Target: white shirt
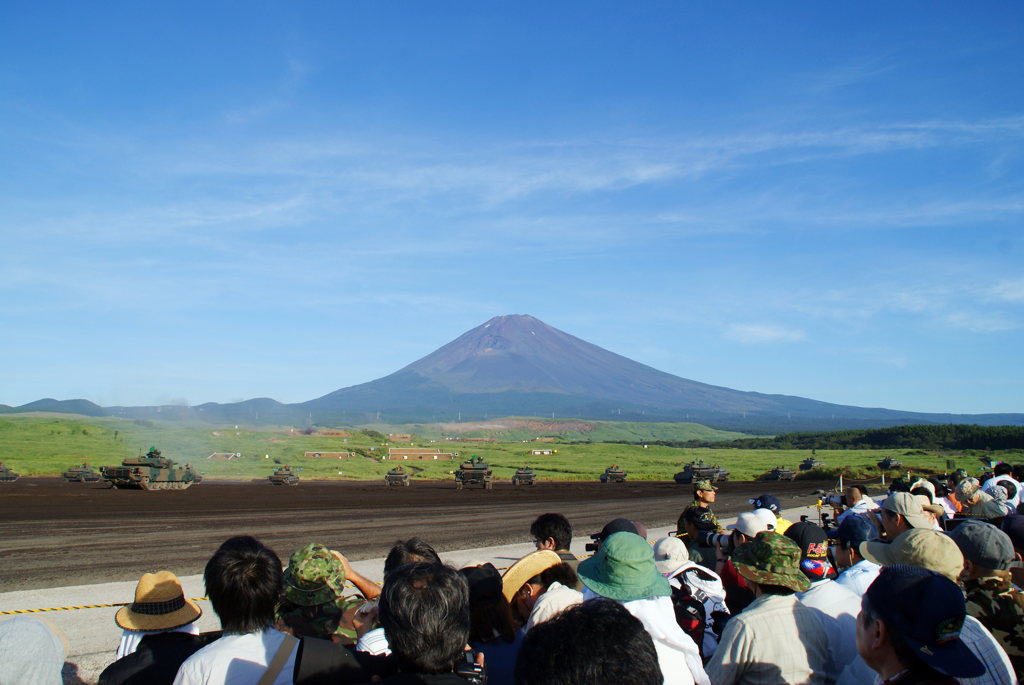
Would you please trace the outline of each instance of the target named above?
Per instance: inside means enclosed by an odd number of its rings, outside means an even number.
[[[987,491],[990,485],[1000,484],[1004,481],[1012,483],[1016,490],[1015,497],[1008,497],[1006,500],[1007,503],[1012,505],[1014,509],[1021,501],[1021,484],[1010,476],[1003,474],[987,480],[981,485],[981,489]]]
[[[565,586],[556,581],[550,584],[547,589],[537,600],[532,609],[523,631],[528,631],[538,624],[547,621],[566,609],[583,601],[583,594],[575,589]]]
[[[876,502],[867,497],[863,497],[855,504],[839,514],[836,520],[837,525],[841,524],[845,519],[852,515],[861,515],[876,511],[880,508]]]
[[[827,619],[821,611],[802,604],[796,596],[763,595],[756,599],[741,613],[730,619],[723,632],[718,648],[706,667],[707,673],[714,685],[776,685],[794,683],[817,685],[834,682],[834,678],[831,674],[834,668],[830,653],[829,632],[825,625]]]
[[[835,677],[858,657],[856,645],[856,622],[861,606],[861,598],[852,591],[832,580],[827,579],[812,582],[810,589],[796,595],[802,604],[820,611],[827,617],[825,621],[830,640],[833,659],[832,677]]]
[[[237,635],[226,635],[197,651],[181,665],[173,685],[255,685],[263,675],[284,639],[286,634],[269,627],[260,632]],[[297,641],[287,661],[274,681],[274,685],[291,685],[298,643]]]
[[[835,582],[845,587],[858,596],[863,596],[867,589],[879,574],[881,568],[879,565],[865,559],[860,561],[846,569],[839,575]]]

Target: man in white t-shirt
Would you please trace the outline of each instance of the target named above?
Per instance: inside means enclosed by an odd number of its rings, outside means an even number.
[[[255,685],[269,670],[277,671],[272,685],[292,685],[298,640],[273,628],[276,605],[280,597],[283,583],[282,563],[274,552],[252,537],[242,536],[229,539],[215,552],[205,567],[204,578],[207,594],[222,626],[223,636],[194,654],[181,665],[173,685]]]

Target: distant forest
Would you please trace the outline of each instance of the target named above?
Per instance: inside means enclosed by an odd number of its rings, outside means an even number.
[[[1003,450],[1024,449],[1024,426],[948,425],[908,425],[881,429],[849,430],[830,432],[784,434],[768,438],[746,438],[722,442],[698,441],[659,441],[654,444],[676,447],[763,449],[844,449],[901,448],[937,450]]]

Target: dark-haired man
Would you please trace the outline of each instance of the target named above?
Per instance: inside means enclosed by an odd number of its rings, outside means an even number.
[[[463,660],[471,628],[468,584],[464,576],[453,568],[438,564],[414,563],[400,566],[386,576],[379,604],[379,617],[398,665],[399,673],[382,681],[388,685],[438,684],[465,685],[466,681],[454,672]]]
[[[663,679],[653,641],[643,624],[620,604],[612,600],[598,599],[567,609],[551,620],[536,627],[527,634],[520,649],[516,663],[515,678],[516,685],[589,685],[593,683],[615,683],[619,685],[661,685]]]
[[[575,571],[578,565],[578,561],[573,553],[569,549],[571,544],[573,532],[571,524],[564,515],[557,513],[546,513],[541,515],[531,524],[530,531],[537,550],[547,550],[554,551],[565,562],[571,565]]]
[[[224,636],[194,654],[182,664],[174,681],[175,685],[256,684],[268,671],[275,670],[277,674],[270,682],[274,685],[292,685],[298,640],[273,628],[276,606],[280,598],[283,582],[282,563],[274,552],[252,537],[241,536],[229,539],[216,551],[206,565],[204,572],[206,591],[215,612],[220,619]]]

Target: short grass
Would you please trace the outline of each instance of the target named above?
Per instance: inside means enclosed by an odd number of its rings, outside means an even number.
[[[21,475],[54,475],[83,460],[95,467],[115,464],[155,444],[168,458],[190,464],[210,478],[266,478],[272,471],[277,461],[301,469],[302,478],[379,479],[397,462],[381,459],[389,446],[356,429],[347,437],[332,435],[305,435],[291,427],[258,429],[230,426],[191,425],[110,418],[89,418],[53,415],[0,416],[0,459]],[[487,460],[496,478],[507,480],[521,465],[533,468],[541,480],[595,480],[605,468],[615,463],[627,471],[630,480],[668,480],[688,462],[699,459],[728,468],[733,479],[754,479],[779,464],[797,470],[798,464],[811,453],[805,450],[696,449],[602,443],[585,444],[504,442],[472,443],[436,441],[422,437],[413,443],[459,452],[463,459],[475,454]],[[826,465],[811,473],[822,478],[879,476],[875,463],[889,455],[903,461],[904,469],[919,473],[943,472],[950,457],[973,473],[982,469],[976,455],[953,455],[891,448],[887,450],[818,450],[814,456]],[[410,461],[401,463],[414,469],[413,479],[447,479],[458,465],[457,461]],[[342,459],[304,458],[306,451],[358,451],[357,456]],[[212,452],[242,453],[243,458],[228,460],[205,459]],[[987,455],[1016,463],[1024,460],[1024,452]],[[558,450],[553,455],[531,455],[529,450],[539,448]]]

